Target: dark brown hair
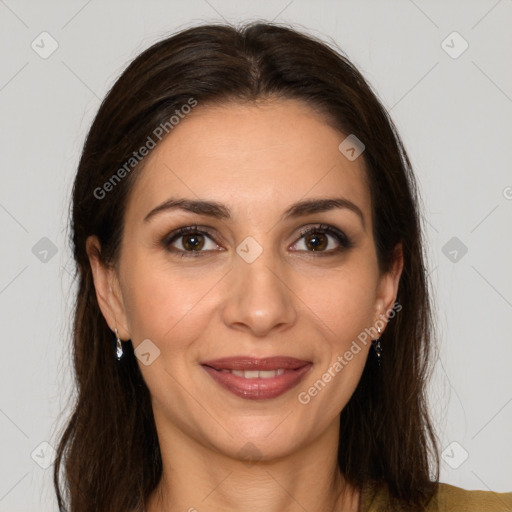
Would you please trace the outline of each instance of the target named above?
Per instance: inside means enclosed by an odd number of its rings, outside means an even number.
[[[340,416],[339,468],[347,480],[359,487],[374,482],[386,485],[396,510],[421,510],[436,490],[439,462],[436,441],[427,410],[425,387],[430,368],[432,323],[415,181],[406,152],[390,117],[360,73],[338,49],[280,24],[254,23],[237,28],[225,25],[205,25],[187,29],[157,43],[138,56],[121,75],[103,101],[86,139],[74,184],[72,204],[72,242],[78,282],[73,331],[73,359],[77,390],[73,413],[61,437],[54,472],[54,482],[60,510],[125,512],[140,506],[158,484],[163,467],[149,394],[130,344],[125,342],[125,354],[119,363],[114,356],[114,337],[99,309],[85,247],[87,236],[96,235],[101,243],[101,261],[106,265],[114,265],[119,256],[125,206],[137,174],[143,169],[144,160],[111,187],[106,198],[95,191],[104,186],[160,126],[193,98],[198,105],[246,102],[276,98],[301,100],[324,115],[325,120],[344,134],[353,134],[365,144],[364,158],[371,195],[374,235],[381,271],[390,270],[396,245],[403,243],[404,268],[396,297],[402,309],[390,322],[381,339],[384,349],[382,367],[377,368],[372,351],[355,392]]]

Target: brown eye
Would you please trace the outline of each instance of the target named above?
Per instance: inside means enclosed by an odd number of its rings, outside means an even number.
[[[328,243],[327,236],[323,233],[314,233],[305,237],[306,246],[313,251],[323,250],[327,247]]]
[[[181,237],[182,239],[182,245],[185,250],[190,250],[192,251],[197,250],[201,250],[205,244],[203,235],[199,234],[188,234]]]
[[[294,251],[316,252],[318,256],[323,255],[327,256],[337,254],[346,249],[353,247],[353,243],[349,239],[343,232],[331,226],[325,225],[320,225],[308,229],[302,232],[300,238],[294,245]],[[303,247],[299,246],[303,243]]]
[[[196,226],[188,226],[174,231],[163,238],[161,242],[164,248],[166,248],[169,252],[177,254],[181,256],[203,256],[207,253],[211,253],[221,247],[214,242],[212,235]]]

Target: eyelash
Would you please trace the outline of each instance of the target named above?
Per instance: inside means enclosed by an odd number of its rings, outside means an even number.
[[[333,256],[353,247],[351,240],[341,231],[329,225],[320,224],[301,231],[296,243],[303,238],[311,234],[325,234],[333,236],[340,245],[338,248],[327,251],[298,251],[309,253],[312,258]],[[208,229],[200,229],[197,225],[180,228],[170,233],[163,238],[161,242],[165,249],[181,257],[201,257],[204,253],[209,251],[185,251],[171,246],[172,243],[181,237],[188,234],[197,234],[209,237],[214,242],[213,235]]]

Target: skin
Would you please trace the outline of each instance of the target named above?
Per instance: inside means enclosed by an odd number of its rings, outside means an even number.
[[[211,107],[199,106],[150,154],[128,200],[120,258],[114,268],[102,265],[97,255],[101,248],[95,236],[88,239],[87,248],[99,304],[109,326],[124,340],[131,339],[135,348],[147,338],[159,348],[161,354],[148,366],[138,362],[151,394],[164,468],[161,483],[145,505],[148,512],[171,510],[230,511],[243,509],[249,511],[358,511],[360,493],[345,482],[336,465],[340,413],[358,385],[370,347],[369,341],[355,357],[305,406],[296,396],[313,385],[361,333],[394,306],[402,265],[400,250],[390,273],[379,271],[372,232],[371,203],[363,156],[350,162],[337,148],[346,136],[328,125],[320,115],[298,100],[270,100],[256,104],[227,104]],[[201,361],[240,355],[259,357],[286,355],[313,362],[312,368],[295,389],[271,400],[249,400],[237,397],[218,385],[200,366]],[[212,228],[212,238],[206,236],[199,257],[183,257],[166,249],[160,241],[176,228],[195,225]],[[224,204],[231,212],[231,220],[217,219],[177,209],[164,211],[144,222],[146,214],[171,197],[208,200]],[[282,213],[298,200],[343,197],[360,208],[364,221],[352,209],[340,208],[283,221]],[[340,243],[331,234],[320,235],[327,257],[312,249],[300,230],[320,224],[330,225],[346,233],[354,246],[336,253]],[[256,260],[248,264],[235,250],[248,235],[254,238],[264,250]],[[170,247],[184,251],[183,238],[177,238]],[[251,464],[246,461],[251,455],[260,460]]]

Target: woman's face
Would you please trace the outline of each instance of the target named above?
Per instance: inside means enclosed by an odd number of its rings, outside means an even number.
[[[217,107],[197,107],[151,152],[128,200],[120,258],[115,271],[103,268],[91,258],[99,301],[109,326],[118,328],[121,339],[131,339],[139,358],[138,363],[150,391],[159,437],[176,436],[233,457],[270,459],[291,453],[329,433],[336,437],[340,413],[349,400],[361,376],[373,336],[364,335],[394,304],[401,267],[398,261],[392,273],[380,274],[372,233],[371,200],[365,177],[364,155],[351,161],[337,148],[347,136],[328,126],[320,116],[299,101],[282,100],[256,105],[231,104]],[[169,201],[186,201],[182,207],[170,205]],[[189,232],[175,233],[185,227]]]

